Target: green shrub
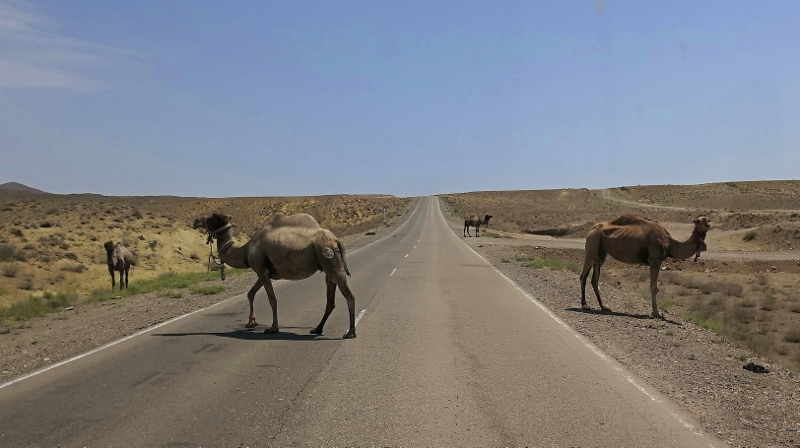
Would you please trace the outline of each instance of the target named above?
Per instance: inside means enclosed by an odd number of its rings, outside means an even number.
[[[714,319],[710,317],[704,317],[701,315],[692,314],[688,316],[688,320],[702,327],[710,330],[718,334],[722,333],[725,327],[724,323],[718,320]]]
[[[55,294],[46,292],[41,295],[31,295],[26,300],[20,301],[6,307],[0,308],[0,313],[7,318],[19,321],[24,321],[36,317],[43,316],[52,312],[61,310],[68,306],[74,305],[77,301],[77,294],[73,292],[66,293],[62,292]]]
[[[743,236],[743,241],[750,241],[754,240],[757,236],[757,232],[754,230],[748,230]]]
[[[559,258],[537,258],[531,255],[521,255],[517,257],[517,261],[522,262],[523,266],[538,269],[544,269],[548,268],[554,270],[568,270],[577,273],[581,272],[581,268],[577,263]]]

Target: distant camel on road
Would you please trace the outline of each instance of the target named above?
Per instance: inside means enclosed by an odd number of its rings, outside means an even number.
[[[464,226],[464,236],[472,236],[469,232],[469,226],[475,227],[476,237],[479,237],[479,229],[481,225],[488,226],[489,221],[493,216],[486,214],[482,221],[478,215],[473,215],[465,219]]]

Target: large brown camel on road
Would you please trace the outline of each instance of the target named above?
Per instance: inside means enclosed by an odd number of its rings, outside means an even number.
[[[471,235],[469,232],[469,226],[475,227],[476,237],[479,237],[479,229],[481,225],[488,226],[489,221],[493,216],[486,214],[482,221],[478,215],[472,215],[465,219],[464,226],[464,236]]]
[[[347,278],[350,274],[346,264],[344,247],[338,238],[329,230],[322,228],[312,216],[305,214],[286,215],[278,212],[271,221],[265,221],[249,241],[240,247],[233,247],[231,215],[214,214],[209,217],[197,218],[192,228],[205,230],[213,238],[217,238],[217,250],[222,262],[236,268],[251,268],[259,277],[248,293],[250,312],[247,328],[258,326],[255,316],[253,304],[256,293],[263,286],[268,296],[273,316],[272,326],[264,333],[278,333],[277,300],[271,281],[275,279],[299,280],[307,278],[320,270],[326,274],[327,294],[327,303],[324,315],[319,323],[310,333],[321,335],[325,323],[335,306],[335,294],[337,286],[346,299],[350,317],[350,327],[344,338],[355,338],[355,299],[347,283]]]
[[[656,299],[657,291],[657,280],[661,264],[665,259],[670,258],[682,260],[697,254],[706,247],[704,241],[707,232],[710,228],[710,222],[706,217],[700,216],[694,220],[695,230],[687,241],[679,242],[672,238],[667,230],[659,223],[625,213],[612,221],[596,223],[590,230],[586,239],[584,267],[580,276],[581,286],[581,307],[588,310],[585,295],[586,281],[590,270],[594,268],[591,283],[602,311],[610,311],[601,301],[598,285],[600,270],[608,254],[622,263],[650,265],[650,288],[652,304],[652,317],[657,318],[661,317],[658,311]]]
[[[104,243],[104,247],[107,253],[107,265],[111,278],[112,292],[115,286],[115,271],[119,272],[120,282],[120,291],[128,286],[129,271],[133,261],[132,253],[120,243],[115,244],[111,241]]]

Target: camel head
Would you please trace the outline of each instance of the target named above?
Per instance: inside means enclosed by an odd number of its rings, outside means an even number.
[[[708,218],[704,216],[698,216],[693,222],[695,226],[695,229],[702,239],[705,239],[706,234],[711,227],[710,222]]]
[[[107,253],[109,254],[113,251],[114,247],[114,243],[111,241],[106,241],[108,242],[104,243],[104,247]]]
[[[483,224],[488,226],[489,220],[494,216],[487,214],[486,214],[483,221]]]
[[[234,225],[231,223],[232,217],[229,215],[215,213],[208,217],[201,217],[196,219],[193,224],[193,229],[201,229],[209,233],[216,233],[224,229],[229,228]]]

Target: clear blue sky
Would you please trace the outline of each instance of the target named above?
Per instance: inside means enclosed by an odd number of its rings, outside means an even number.
[[[55,193],[93,192],[107,195],[264,196],[379,193],[409,196],[468,191],[611,187],[641,184],[689,184],[741,180],[798,179],[800,172],[800,1],[464,1],[293,1],[0,0],[0,183],[14,181]]]

